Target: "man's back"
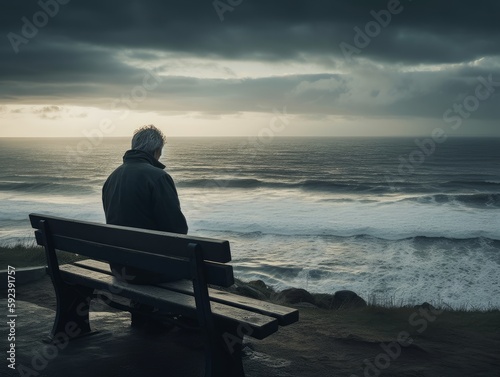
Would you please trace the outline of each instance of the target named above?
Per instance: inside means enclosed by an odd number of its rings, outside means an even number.
[[[106,222],[110,224],[127,226],[186,234],[188,229],[185,217],[181,211],[176,189],[172,178],[162,169],[166,167],[148,153],[137,150],[128,150],[124,157],[124,163],[113,172],[104,184],[102,193],[103,205],[106,217]]]
[[[165,143],[165,137],[161,131],[152,125],[136,130],[132,139],[132,149],[126,152],[121,166],[116,169],[107,179],[102,190],[102,199],[107,224],[118,225],[185,234],[187,234],[188,228],[185,218],[181,210],[177,192],[172,178],[163,170],[165,166],[158,161]],[[175,274],[164,275],[160,274],[153,274],[147,271],[118,264],[110,264],[111,269],[114,275],[121,279],[137,284],[160,282],[175,280],[181,278]]]

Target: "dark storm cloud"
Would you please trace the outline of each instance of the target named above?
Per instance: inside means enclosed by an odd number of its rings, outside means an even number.
[[[264,59],[291,59],[302,53],[341,56],[340,42],[354,44],[354,26],[363,29],[372,18],[371,11],[379,12],[388,8],[388,1],[287,1],[244,0],[232,10],[225,12],[222,23],[211,1],[121,1],[115,0],[102,2],[77,0],[71,0],[67,5],[59,5],[59,11],[27,46],[20,45],[20,50],[29,50],[41,37],[62,38],[70,45],[77,42],[108,48],[156,49],[205,56]],[[498,39],[500,28],[497,17],[500,12],[500,4],[496,1],[464,1],[446,2],[401,0],[397,14],[393,14],[389,23],[362,53],[366,57],[385,61],[414,62],[457,62],[471,60],[481,56],[498,54],[500,50]],[[0,17],[0,25],[3,43],[2,56],[12,49],[6,36],[10,32],[21,34],[22,17],[31,18],[41,7],[35,2],[8,0]]]
[[[286,106],[290,114],[317,114],[383,117],[424,117],[442,119],[445,112],[455,104],[462,105],[466,97],[475,95],[475,89],[482,83],[475,77],[457,79],[454,72],[450,72],[446,75],[438,72],[415,72],[400,76],[380,72],[376,75],[372,74],[357,76],[322,74],[318,75],[300,75],[246,79],[204,79],[184,77],[165,77],[147,101],[133,104],[133,108],[142,111],[155,111],[161,113],[184,112],[196,111],[208,114],[221,114],[239,112],[269,112],[274,107]],[[84,104],[95,104],[104,109],[130,109],[131,97],[130,87],[114,87],[115,96],[96,98],[96,93],[83,91],[77,86],[73,87],[73,93],[67,94],[68,87],[48,86],[39,85],[45,98],[50,91],[54,97],[58,93],[61,99],[58,103],[79,105]],[[493,120],[498,119],[498,95],[494,93],[486,100],[481,100],[473,119]],[[495,85],[493,89],[500,93],[500,80],[496,80],[492,74]],[[487,81],[489,74],[485,73],[482,77]],[[486,94],[486,89],[481,85],[481,92]],[[496,77],[500,77],[499,70]]]
[[[113,52],[108,48],[68,41],[59,41],[40,35],[39,41],[35,40],[18,54],[3,50],[1,54],[2,58],[0,74],[0,79],[16,81],[45,82],[97,82],[102,83],[123,80],[132,82],[137,71],[119,61]]]
[[[40,2],[5,0],[0,17],[0,99],[6,102],[45,103],[49,101],[98,106],[130,93],[131,88],[141,82],[146,67],[166,68],[161,57],[207,59],[207,65],[222,59],[229,61],[261,61],[271,65],[277,62],[313,62],[327,70],[338,69],[343,75],[321,74],[315,75],[291,74],[287,76],[222,80],[172,76],[166,77],[145,103],[141,104],[141,110],[226,112],[257,111],[268,103],[287,104],[290,112],[306,114],[341,114],[439,117],[454,102],[460,102],[474,91],[479,76],[500,80],[499,3],[495,1],[461,1],[449,2],[397,0],[385,1],[284,1],[245,0],[225,13],[223,23],[211,1],[104,1],[65,0],[41,28],[31,37],[22,36],[23,16],[30,20],[41,10]],[[405,68],[422,64],[457,64],[440,71],[406,72]],[[494,101],[488,101],[475,116],[492,120],[500,114]],[[359,37],[359,29],[365,34],[376,17],[382,17],[387,24],[371,37]],[[25,38],[16,55],[8,36],[10,32]],[[340,44],[357,49],[353,61],[346,61]],[[230,77],[236,76],[230,67],[218,67]],[[44,4],[55,4],[54,0],[40,0]],[[470,62],[484,58],[479,66]],[[130,59],[142,63],[132,65]],[[500,88],[494,95],[497,99]]]

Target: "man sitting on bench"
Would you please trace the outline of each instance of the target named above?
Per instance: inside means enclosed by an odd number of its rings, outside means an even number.
[[[166,137],[161,131],[152,125],[141,128],[135,131],[131,143],[131,149],[126,152],[123,158],[123,164],[116,169],[107,179],[102,190],[102,200],[107,224],[118,225],[185,234],[187,234],[188,228],[185,218],[180,208],[180,204],[174,182],[170,175],[164,170],[166,166],[159,162],[163,147],[166,142]],[[115,264],[110,264],[111,270],[116,277],[134,284],[144,284],[165,282],[180,279],[173,275],[156,274],[143,270]]]

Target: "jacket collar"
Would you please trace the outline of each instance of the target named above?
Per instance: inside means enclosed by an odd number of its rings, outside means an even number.
[[[157,160],[150,154],[144,151],[132,149],[133,150],[128,150],[123,157],[123,161],[124,163],[133,162],[146,162],[156,167],[161,169],[165,169],[165,167],[167,167]]]

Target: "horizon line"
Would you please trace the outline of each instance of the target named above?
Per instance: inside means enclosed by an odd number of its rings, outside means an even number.
[[[414,135],[370,135],[366,136],[362,135],[301,135],[279,136],[273,136],[273,139],[308,138],[405,138],[428,137],[433,137],[427,134],[416,134]],[[0,136],[0,139],[89,139],[85,136]],[[167,139],[192,139],[199,138],[197,139],[224,138],[259,138],[255,135],[251,135],[225,136],[221,135],[207,136],[167,136]],[[458,139],[459,138],[500,138],[500,135],[456,135],[452,136],[448,135],[448,138]],[[125,136],[103,136],[102,139],[127,139],[132,137],[132,135]]]

